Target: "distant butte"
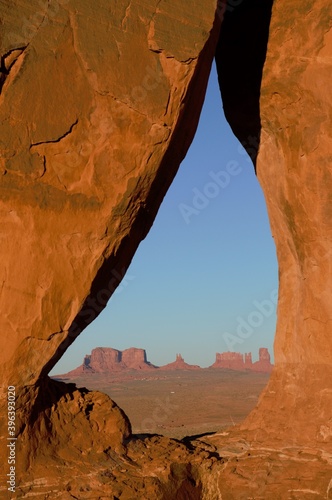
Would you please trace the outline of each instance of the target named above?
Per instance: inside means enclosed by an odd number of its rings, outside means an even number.
[[[197,370],[201,369],[201,367],[197,365],[191,365],[185,362],[181,354],[177,354],[176,356],[176,360],[173,362],[160,367],[160,369],[165,370]]]
[[[181,354],[176,354],[176,360],[168,364],[158,367],[147,360],[146,350],[133,347],[122,351],[108,347],[98,347],[92,350],[91,354],[85,356],[83,362],[80,366],[61,377],[76,377],[87,374],[110,373],[115,373],[133,370],[152,370],[156,369],[165,370],[198,370],[203,369],[198,365],[192,365],[185,362]],[[268,373],[272,371],[273,366],[270,361],[270,355],[267,348],[259,348],[259,361],[252,363],[252,353],[244,354],[233,352],[216,353],[216,362],[209,368],[221,368],[239,371],[249,370]]]
[[[129,370],[146,370],[158,368],[147,361],[146,351],[144,349],[134,348],[130,348],[122,351],[111,348],[99,347],[93,349],[90,355],[85,355],[82,365],[67,373],[66,376],[71,377],[79,376],[85,374],[119,372]]]
[[[216,353],[216,359],[215,363],[210,368],[222,368],[240,371],[249,370],[270,373],[272,370],[273,366],[270,361],[270,356],[269,352],[267,348],[259,348],[259,361],[252,363],[252,354],[250,353],[243,354],[236,352],[230,352]]]

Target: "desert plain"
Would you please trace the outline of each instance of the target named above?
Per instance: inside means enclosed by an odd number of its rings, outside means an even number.
[[[269,379],[269,374],[249,371],[245,372],[223,369],[203,369],[201,370],[182,370],[150,372],[138,372],[133,370],[125,373],[89,374],[73,377],[57,377],[63,381],[75,383],[79,387],[85,387],[91,390],[98,390],[107,394],[122,408],[131,421],[133,434],[140,434],[154,433],[178,439],[190,436],[216,432],[233,426],[243,421],[257,403],[259,396]]]

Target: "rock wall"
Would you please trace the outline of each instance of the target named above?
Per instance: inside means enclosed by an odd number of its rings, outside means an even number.
[[[257,173],[265,195],[273,234],[276,243],[280,273],[278,319],[275,343],[275,370],[257,409],[243,425],[254,429],[268,428],[289,442],[318,440],[329,443],[332,439],[332,422],[329,409],[332,403],[332,345],[330,333],[332,293],[332,276],[330,271],[332,262],[332,235],[330,194],[332,186],[332,173],[330,160],[331,140],[331,108],[332,94],[329,80],[332,50],[331,27],[331,6],[324,1],[299,3],[295,0],[286,4],[278,0],[274,4],[271,24],[269,28],[269,40],[261,87],[253,86],[250,95],[251,108],[247,110],[246,133],[237,132],[239,113],[229,105],[227,117],[244,146],[253,154],[250,144],[255,142],[258,151]],[[237,18],[230,16],[222,31],[217,54],[221,88],[225,100],[231,103],[247,93],[247,79],[238,79],[238,73],[223,71],[236,63],[239,69],[243,63],[247,65],[249,81],[254,81],[257,74],[262,74],[264,60],[255,62],[253,46],[258,35],[252,38],[252,26],[239,23],[239,19],[243,21],[248,13],[248,2],[243,2],[236,13]],[[238,41],[248,40],[248,49],[241,52]],[[289,421],[289,415],[298,422],[295,427]],[[268,26],[271,20],[266,16],[265,21]],[[303,407],[310,408],[309,412],[303,412]]]
[[[259,351],[259,360],[256,362],[252,363],[251,369],[254,371],[265,372],[271,373],[273,366],[270,361],[270,355],[267,348],[260,348]]]
[[[330,82],[332,59],[331,3],[326,0],[288,1],[275,0],[270,23],[272,1],[249,0],[222,2],[178,2],[162,0],[122,2],[61,0],[57,2],[15,0],[1,2],[0,76],[1,304],[1,338],[0,459],[6,464],[6,387],[16,385],[18,450],[22,498],[38,482],[38,497],[60,491],[61,498],[83,495],[92,498],[89,463],[103,463],[105,468],[94,473],[93,489],[118,497],[132,497],[149,487],[149,498],[247,498],[248,494],[269,498],[280,498],[309,492],[331,499],[331,464],[327,461],[332,451],[332,343],[331,339],[332,267],[331,167],[332,93]],[[201,450],[204,444],[189,445],[193,451],[158,437],[145,443],[131,437],[129,421],[108,397],[49,381],[46,376],[68,346],[103,309],[124,274],[137,247],[150,228],[160,204],[195,133],[224,8],[226,13],[216,55],[225,109],[230,124],[253,159],[265,194],[280,267],[280,285],[274,371],[257,407],[239,431],[254,443],[249,452],[246,444],[225,446],[225,434],[215,436],[217,447]],[[304,448],[309,449],[310,476],[300,472]],[[289,448],[301,450],[283,468],[279,466]],[[77,481],[75,471],[65,485],[65,473],[73,469],[84,472]],[[55,459],[55,474],[46,464]],[[44,485],[45,475],[55,480]],[[127,452],[130,461],[118,458]]]
[[[312,443],[318,441],[326,449],[332,451],[332,342],[331,338],[332,298],[332,229],[331,206],[332,177],[331,156],[332,143],[331,130],[332,89],[330,80],[332,59],[331,5],[323,0],[301,2],[292,0],[286,4],[280,0],[276,0],[273,6],[268,45],[259,101],[261,135],[258,144],[257,174],[265,195],[273,236],[275,240],[279,265],[279,296],[277,329],[275,340],[275,369],[257,408],[242,426],[253,430],[264,439],[272,439],[272,435],[287,443]],[[223,80],[224,61],[236,60],[239,67],[243,64],[235,38],[251,37],[250,26],[245,30],[233,31],[233,41],[229,36],[232,26],[231,19],[225,37],[221,37],[218,55],[220,79]],[[242,96],[241,87],[246,87],[246,77],[241,82],[233,72],[225,76],[231,101]],[[235,130],[239,113],[232,112],[231,105],[227,117]],[[247,149],[249,140],[238,134]],[[254,137],[253,128],[247,128],[248,137]],[[252,56],[251,63],[254,73],[258,71]],[[260,429],[268,429],[269,436],[264,436]],[[245,60],[249,55],[244,51],[242,55]],[[222,57],[221,49],[228,54]],[[252,93],[252,101],[257,94]],[[235,85],[232,90],[232,78]],[[257,117],[256,111],[251,116]]]
[[[121,354],[121,360],[125,367],[129,369],[137,369],[135,370],[154,368],[154,366],[150,364],[147,360],[146,352],[144,349],[136,348],[131,348],[124,350]]]
[[[244,359],[244,355],[240,353],[234,352],[226,352],[222,353],[216,353],[216,359],[215,363],[210,367],[215,368],[223,368],[237,370],[242,372],[245,368]]]
[[[0,459],[5,463],[7,386],[16,386],[16,427],[20,472],[27,471],[26,465],[38,457],[42,464],[47,460],[47,452],[32,443],[66,443],[67,437],[60,425],[52,426],[51,422],[73,421],[79,409],[86,420],[80,446],[89,448],[94,435],[105,426],[105,413],[111,415],[114,403],[107,399],[101,405],[98,394],[69,391],[67,397],[61,384],[47,380],[47,374],[82,330],[98,316],[123,277],[140,241],[146,236],[164,196],[193,138],[197,125],[218,37],[221,18],[216,1],[183,3],[161,0],[123,2],[62,0],[57,2],[15,0],[0,2],[0,58],[1,62],[0,129],[1,304],[0,327],[2,348],[0,410]],[[127,418],[119,411],[117,442],[118,449],[129,435]],[[106,453],[113,441],[103,432],[104,446],[98,445],[98,451]],[[62,402],[76,400],[78,405],[69,403],[64,418]],[[95,397],[99,410],[90,415]],[[128,355],[127,363],[133,363],[135,356]]]
[[[203,4],[196,2],[189,6],[158,0],[143,3],[134,1],[127,7],[121,1],[111,5],[102,0],[95,9],[88,1],[65,1],[57,4],[57,8],[33,2],[4,2],[1,7],[2,23],[0,54],[8,67],[1,91],[0,111],[1,183],[1,250],[6,257],[1,268],[2,298],[1,332],[4,345],[1,373],[12,385],[33,384],[50,370],[75,338],[102,310],[122,278],[140,241],[147,234],[162,200],[195,133],[218,35],[219,16],[214,3]]]

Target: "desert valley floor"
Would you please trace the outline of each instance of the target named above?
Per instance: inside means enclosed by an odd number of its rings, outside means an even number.
[[[123,409],[130,419],[134,433],[156,433],[180,439],[186,436],[214,432],[241,422],[255,406],[259,396],[269,379],[269,375],[264,373],[242,372],[223,369],[205,369],[196,371],[177,370],[173,371],[160,371],[151,373],[132,371],[125,374],[90,374],[74,378],[58,378],[66,382],[74,382],[77,386],[105,392]]]

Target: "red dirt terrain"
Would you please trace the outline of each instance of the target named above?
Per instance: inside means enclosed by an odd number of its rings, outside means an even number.
[[[257,403],[259,396],[269,379],[269,375],[263,373],[241,372],[224,369],[167,369],[163,367],[157,370],[147,372],[131,371],[73,375],[71,371],[61,379],[66,382],[74,382],[79,387],[86,387],[91,390],[99,390],[107,394],[125,411],[131,422],[133,433],[159,433],[169,437],[180,438],[190,435],[214,432],[242,422]]]

